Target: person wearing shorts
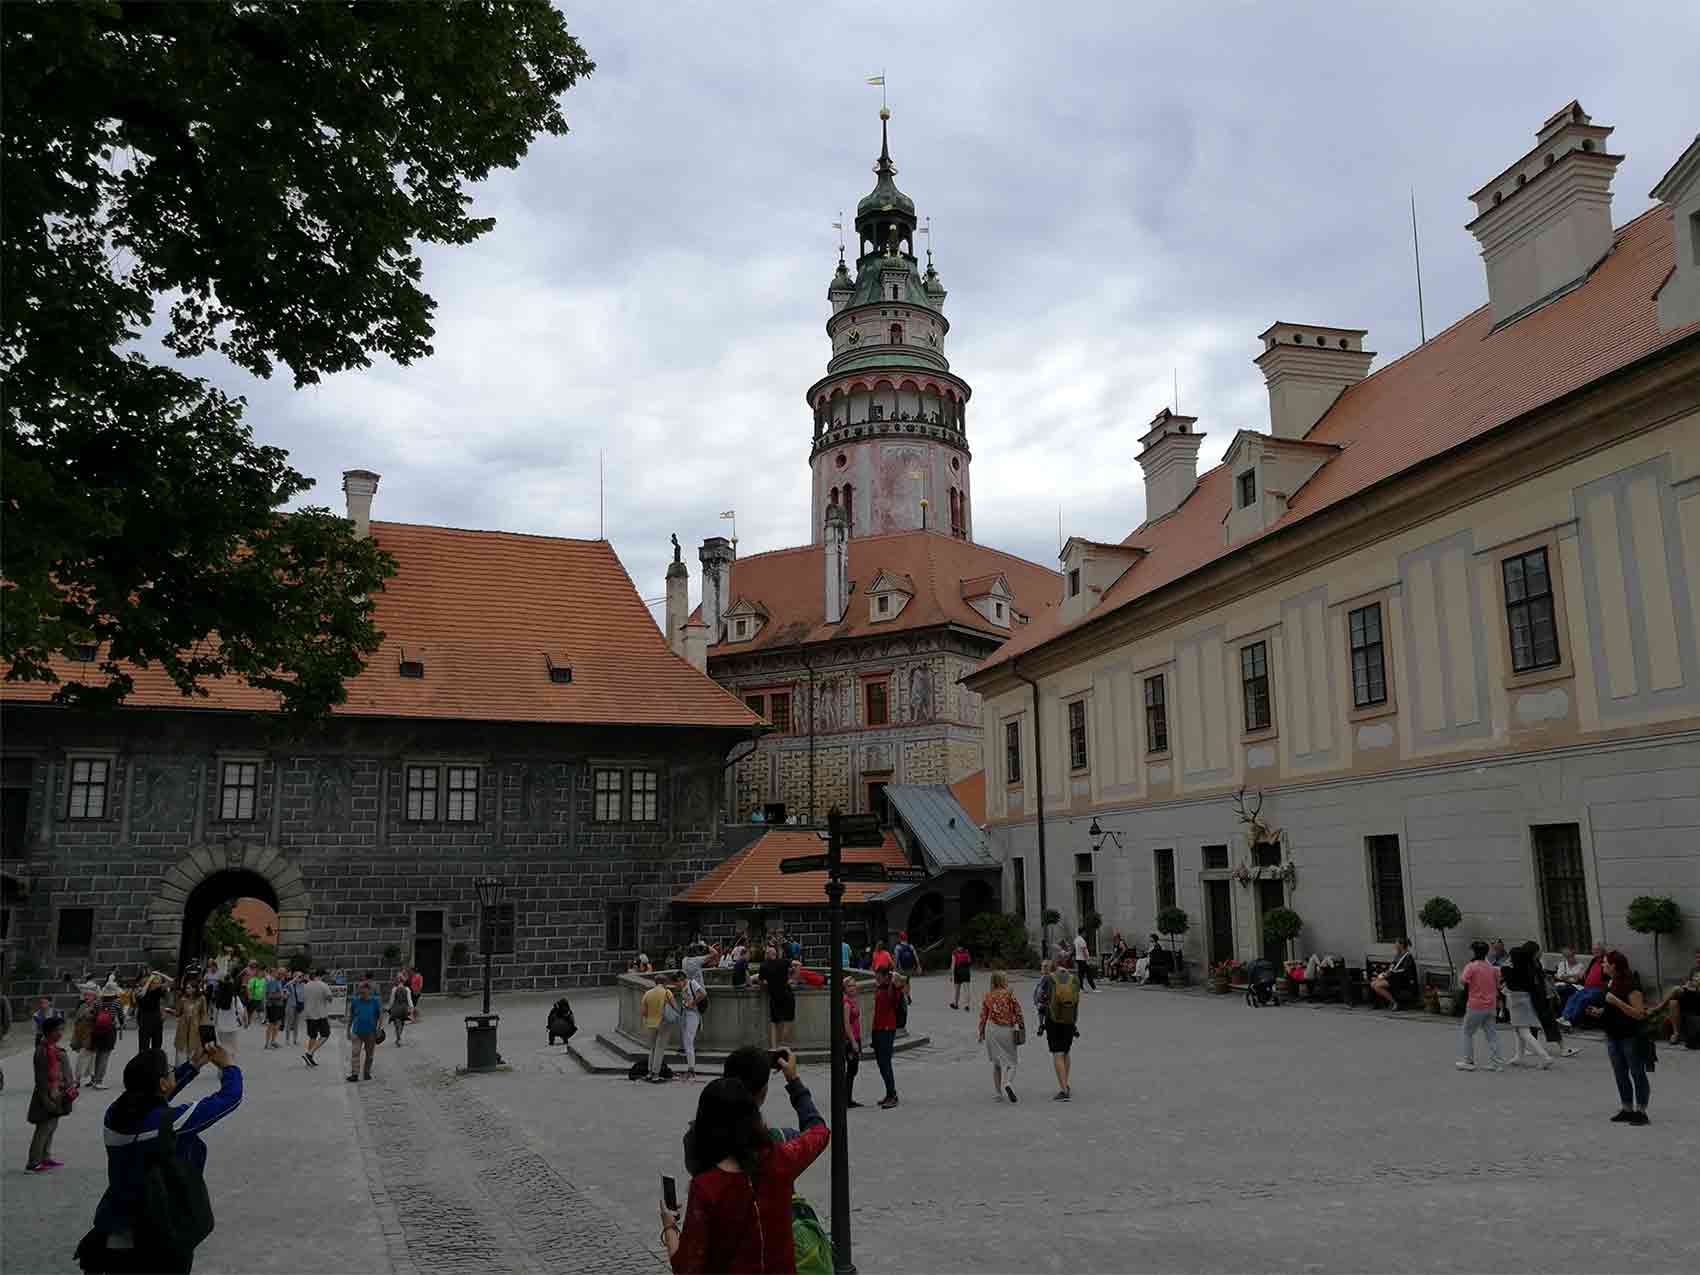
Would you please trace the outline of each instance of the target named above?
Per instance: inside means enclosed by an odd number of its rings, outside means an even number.
[[[794,975],[794,966],[781,955],[777,946],[769,945],[758,975],[769,1000],[770,1048],[776,1049],[790,1041],[796,1014],[796,999],[791,981]]]
[[[331,991],[323,979],[323,971],[315,971],[302,990],[302,1013],[307,1025],[307,1047],[302,1056],[304,1062],[311,1067],[318,1067],[315,1055],[330,1038],[330,1013]]]

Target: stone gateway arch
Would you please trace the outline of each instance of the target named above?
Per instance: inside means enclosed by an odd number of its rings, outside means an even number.
[[[275,846],[251,846],[234,839],[223,845],[202,845],[186,853],[167,871],[146,907],[148,959],[155,967],[174,971],[204,954],[196,950],[205,919],[220,905],[242,897],[261,898],[278,912],[278,930],[274,941],[279,957],[286,958],[307,947],[310,897],[300,871]]]

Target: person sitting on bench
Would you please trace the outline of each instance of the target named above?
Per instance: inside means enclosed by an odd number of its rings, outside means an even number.
[[[1416,989],[1417,979],[1416,962],[1407,939],[1402,938],[1395,941],[1396,956],[1391,965],[1371,981],[1371,988],[1376,997],[1386,1002],[1389,1007],[1396,1010],[1400,1008],[1400,1001],[1412,997]]]
[[[1568,1028],[1583,1020],[1584,1011],[1590,1007],[1603,1007],[1605,1003],[1607,975],[1604,944],[1597,942],[1592,945],[1591,959],[1581,985],[1569,998],[1565,1004],[1558,1020],[1561,1026]]]

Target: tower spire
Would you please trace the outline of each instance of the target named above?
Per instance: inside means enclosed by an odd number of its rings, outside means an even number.
[[[880,111],[882,142],[881,153],[875,171],[880,176],[889,177],[895,174],[896,170],[889,155],[888,134],[889,109],[882,104]]]

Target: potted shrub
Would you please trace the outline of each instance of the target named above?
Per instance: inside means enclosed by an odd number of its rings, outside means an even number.
[[[455,942],[451,947],[449,953],[449,962],[451,966],[463,966],[467,964],[470,954],[468,946],[465,942]]]
[[[1449,1015],[1453,1013],[1453,1005],[1459,1002],[1455,994],[1457,985],[1456,970],[1453,964],[1446,938],[1446,931],[1461,924],[1461,912],[1454,902],[1443,896],[1435,896],[1427,900],[1418,913],[1419,923],[1426,928],[1433,929],[1440,935],[1448,966],[1448,980],[1446,989],[1437,993],[1438,1012]]]
[[[1674,933],[1680,929],[1682,918],[1677,904],[1670,897],[1654,896],[1639,896],[1632,900],[1628,908],[1626,919],[1629,928],[1635,932],[1653,935],[1655,967],[1654,988],[1662,993],[1663,985],[1659,940],[1661,936]]]
[[[1170,986],[1186,986],[1185,968],[1181,956],[1180,936],[1188,932],[1190,924],[1187,913],[1176,905],[1159,909],[1155,919],[1157,931],[1168,938],[1173,957]]]
[[[382,953],[383,961],[389,965],[395,965],[400,963],[402,952],[400,946],[392,943],[385,946]]]
[[[1244,965],[1237,959],[1229,958],[1218,963],[1211,969],[1212,989],[1216,994],[1224,995],[1229,993],[1234,982],[1244,977]]]
[[[1265,943],[1278,942],[1285,958],[1291,958],[1291,944],[1303,928],[1302,918],[1292,909],[1283,906],[1271,909],[1263,915],[1261,923]],[[1284,959],[1283,968],[1286,978],[1286,990],[1289,995],[1296,998],[1299,992],[1299,984],[1288,961]]]

